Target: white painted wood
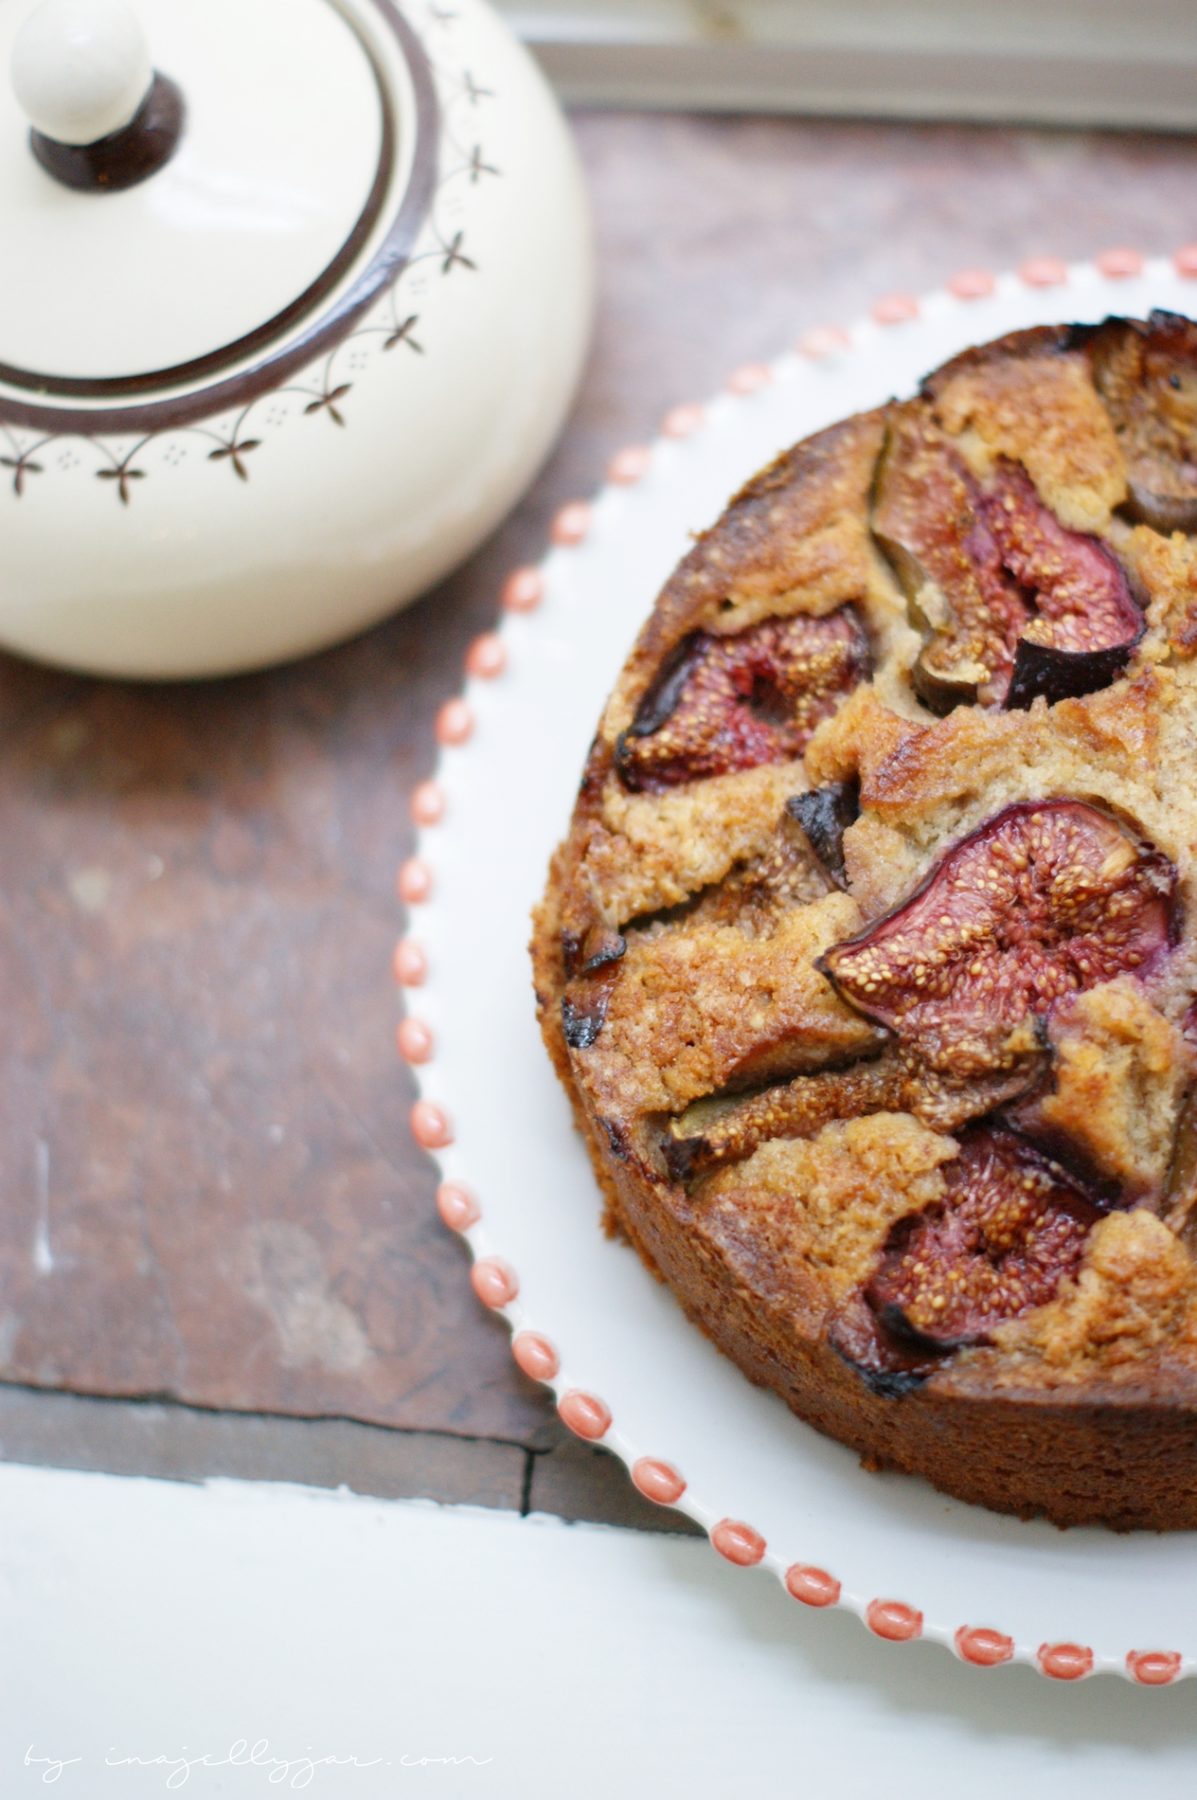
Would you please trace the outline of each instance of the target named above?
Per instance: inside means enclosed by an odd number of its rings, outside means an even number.
[[[203,1800],[303,1792],[332,1800],[401,1800],[405,1795],[502,1800],[596,1800],[677,1791],[690,1800],[798,1794],[812,1800],[874,1800],[933,1772],[934,1791],[984,1800],[1053,1795],[1119,1800],[1129,1791],[1171,1800],[1192,1793],[1191,1688],[1148,1693],[1102,1678],[1065,1692],[1023,1668],[976,1672],[926,1647],[876,1643],[851,1618],[803,1612],[770,1583],[722,1563],[703,1542],[234,1481],[197,1485],[0,1466],[0,1793],[72,1800],[135,1800],[177,1792]],[[225,1761],[241,1739],[240,1767]]]
[[[1132,9],[1111,0],[1073,0],[1056,8],[1025,0],[989,7],[968,0],[682,0],[505,0],[503,10],[536,52],[567,100],[591,103],[1026,121],[1191,128],[1197,123],[1197,9],[1182,0],[1147,0]]]

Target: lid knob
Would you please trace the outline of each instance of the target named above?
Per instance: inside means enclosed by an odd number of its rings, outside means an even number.
[[[41,0],[17,34],[11,65],[12,84],[18,100],[31,123],[31,146],[40,163],[57,179],[74,188],[97,190],[125,188],[155,172],[172,154],[182,130],[183,104],[177,87],[153,69],[142,25],[123,0]]]
[[[138,19],[121,0],[43,0],[26,20],[17,37],[12,58],[12,81],[16,96],[35,130],[56,141],[73,145],[87,145],[128,126],[146,99],[153,77],[147,42]]]

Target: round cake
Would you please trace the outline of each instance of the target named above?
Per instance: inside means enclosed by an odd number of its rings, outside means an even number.
[[[795,446],[749,483],[684,558],[658,598],[600,719],[572,820],[535,918],[533,950],[539,1019],[605,1195],[605,1219],[671,1287],[689,1317],[750,1377],[875,1466],[917,1473],[953,1495],[1006,1511],[1116,1527],[1197,1528],[1197,914],[1197,324],[1160,312],[1148,319],[1024,331],[958,357],[924,380],[918,396],[850,419]]]

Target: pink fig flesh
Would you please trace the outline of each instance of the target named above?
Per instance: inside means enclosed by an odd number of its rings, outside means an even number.
[[[892,1232],[864,1296],[885,1328],[907,1346],[942,1352],[985,1341],[995,1327],[1053,1299],[1062,1281],[1078,1269],[1090,1230],[1100,1216],[1100,1208],[1075,1179],[1016,1134],[1000,1128],[981,1127],[963,1135],[958,1156],[943,1168],[947,1189],[943,1202],[899,1222]]]
[[[1176,869],[1161,853],[1137,840],[1112,816],[1080,801],[1055,799],[1011,805],[951,848],[910,898],[855,937],[830,948],[818,963],[843,998],[871,1020],[888,1027],[930,1067],[963,1077],[1005,1065],[1018,1029],[1047,1016],[1060,1000],[1124,973],[1145,974],[1173,940]]]
[[[1012,462],[1000,463],[981,500],[983,515],[1005,569],[1019,585],[1028,614],[1017,641],[1005,702],[1008,708],[1027,707],[1040,692],[1050,701],[1094,691],[1116,677],[1144,632],[1144,621],[1119,562],[1097,538],[1066,530],[1040,499],[1026,471]]]
[[[901,408],[892,421],[878,472],[872,522],[874,533],[897,575],[915,622],[929,637],[912,673],[916,691],[930,710],[943,715],[961,703],[1001,703],[1013,668],[1014,645],[1027,617],[1016,584],[1007,576],[981,514],[978,486],[948,437],[934,425],[922,407]]]
[[[676,785],[800,756],[816,727],[870,671],[869,645],[855,611],[847,606],[821,619],[802,615],[760,623],[732,636],[696,632],[677,648],[642,701],[630,727],[617,740],[615,765],[625,785],[635,791],[658,792]]]

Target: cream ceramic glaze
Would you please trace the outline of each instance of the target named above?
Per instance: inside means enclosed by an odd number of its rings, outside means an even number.
[[[177,154],[155,177],[123,193],[76,193],[50,179],[22,143],[22,121],[0,155],[0,214],[8,256],[31,276],[0,288],[0,361],[34,371],[110,377],[167,367],[236,340],[295,300],[334,258],[369,195],[383,141],[380,93],[365,46],[326,0],[137,0],[152,38],[154,59],[186,92],[187,122]],[[396,97],[404,175],[410,160],[412,107],[407,83]],[[0,5],[0,59],[19,13]],[[39,6],[16,38],[14,76],[31,27],[44,16]],[[215,44],[237,45],[228,67],[210,51],[209,33]],[[37,40],[44,90],[52,90],[45,59],[44,31]],[[44,0],[56,12],[63,0]]]
[[[42,659],[97,672],[149,677],[226,673],[301,654],[360,630],[426,588],[471,550],[520,494],[555,437],[576,381],[588,334],[592,282],[587,214],[574,154],[556,106],[528,58],[481,0],[391,6],[390,0],[136,0],[153,67],[182,90],[187,114],[176,154],[153,176],[121,192],[80,192],[58,183],[31,154],[28,117],[11,91],[0,96],[0,214],[9,280],[0,285],[0,643]],[[54,12],[120,17],[107,0],[52,0],[39,15],[27,0],[0,5],[0,53],[40,129],[79,115],[78,83],[55,86]]]
[[[146,37],[136,16],[119,0],[45,0],[23,23],[12,57],[13,87],[33,127],[59,141],[83,146],[129,125],[145,99],[153,76]]]

